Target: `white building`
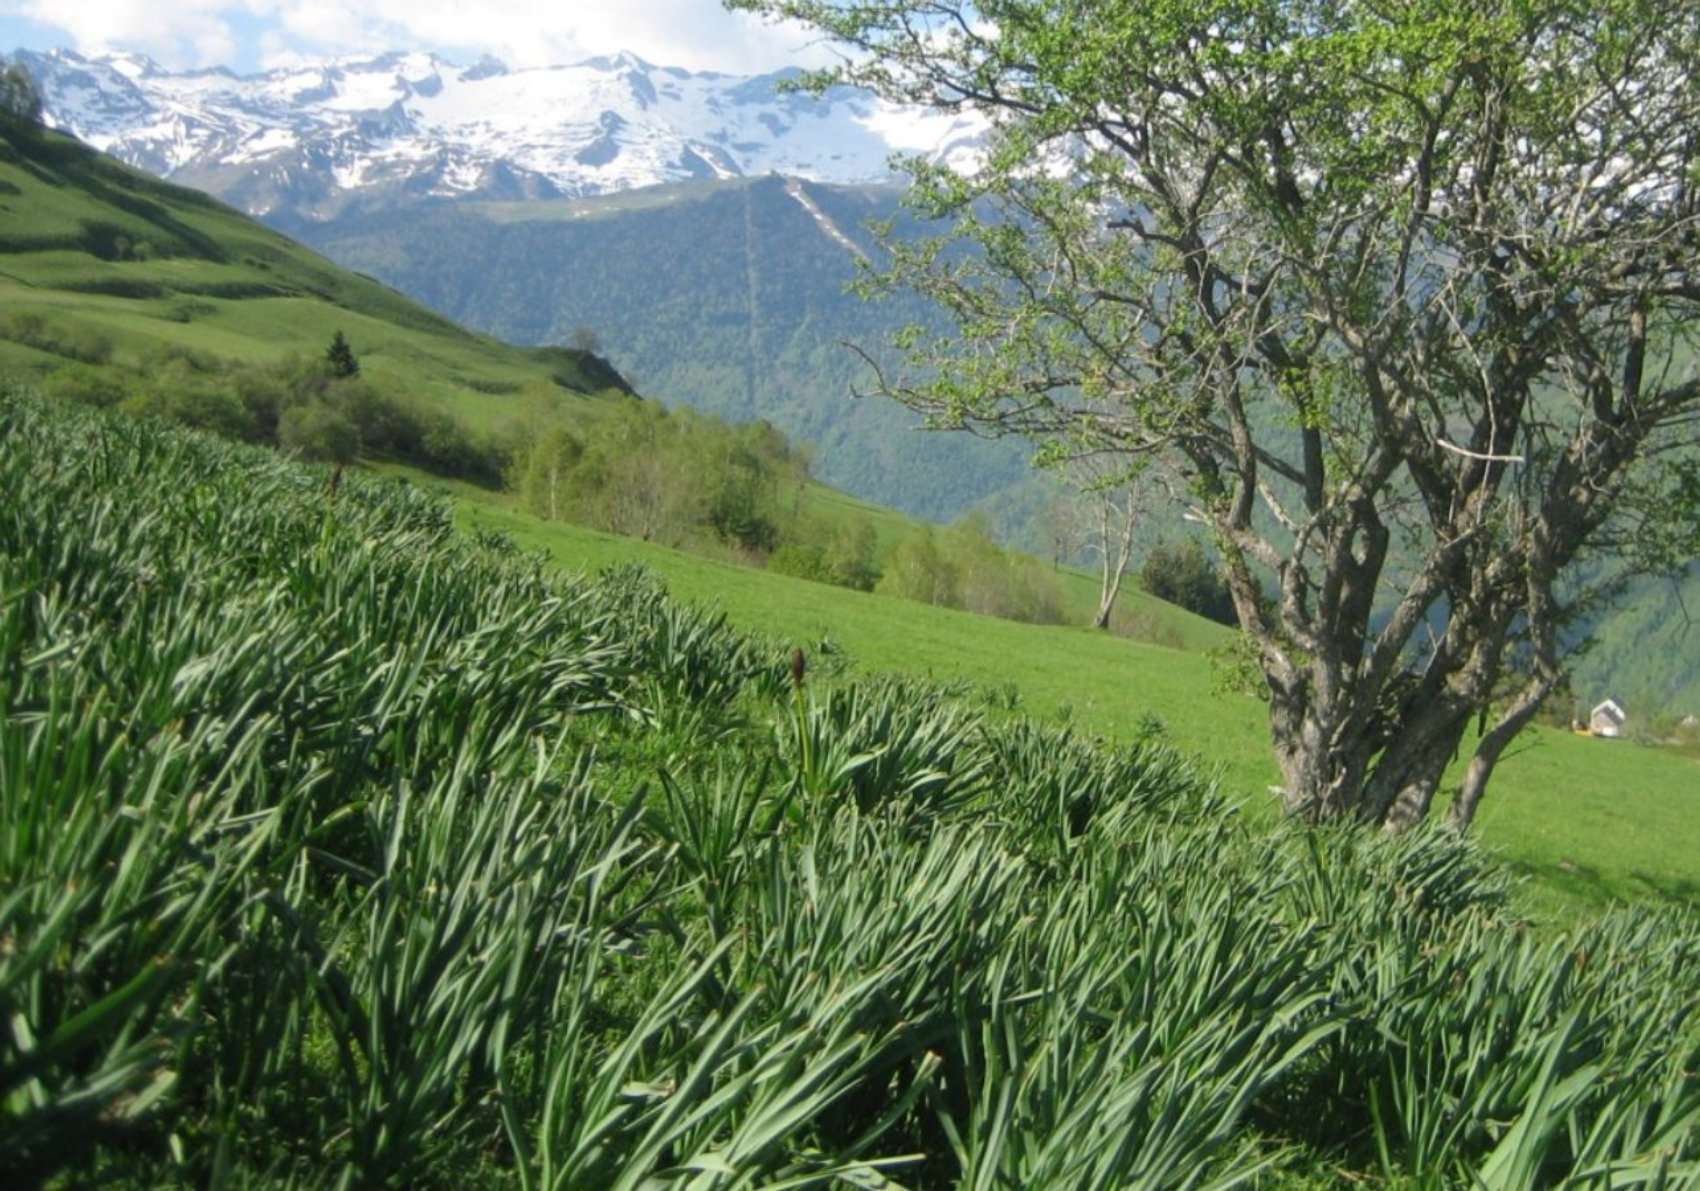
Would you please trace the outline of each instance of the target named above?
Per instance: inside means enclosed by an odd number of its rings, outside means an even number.
[[[1589,724],[1592,735],[1604,737],[1621,737],[1627,717],[1625,710],[1614,700],[1609,698],[1594,708],[1590,714]]]

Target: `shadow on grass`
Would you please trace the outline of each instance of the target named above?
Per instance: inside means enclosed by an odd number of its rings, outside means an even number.
[[[1624,874],[1605,875],[1596,867],[1569,859],[1560,859],[1551,862],[1533,863],[1523,860],[1507,860],[1508,866],[1518,875],[1543,888],[1549,900],[1552,896],[1593,913],[1630,905],[1646,905],[1700,911],[1700,880],[1669,876],[1658,876],[1637,870]]]
[[[1700,910],[1700,880],[1666,876],[1654,876],[1637,870],[1629,873],[1629,881],[1641,898],[1692,910]]]

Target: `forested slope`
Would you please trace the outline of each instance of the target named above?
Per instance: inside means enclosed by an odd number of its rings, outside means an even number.
[[[791,191],[800,188],[840,234],[866,252],[875,250],[864,224],[897,214],[895,191],[820,186],[771,177],[664,188],[597,200],[504,204],[434,204],[289,226],[292,231],[348,266],[372,273],[463,324],[521,343],[569,343],[580,328],[594,332],[603,349],[646,395],[707,409],[733,421],[767,418],[791,438],[814,446],[816,474],[827,483],[919,516],[945,521],[1028,477],[1027,452],[1021,445],[915,432],[916,418],[887,401],[852,401],[852,389],[869,387],[867,367],[846,342],[879,352],[894,327],[927,314],[916,304],[867,304],[843,290],[855,274],[855,257]]]

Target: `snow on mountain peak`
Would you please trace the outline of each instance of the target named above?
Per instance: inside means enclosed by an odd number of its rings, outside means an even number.
[[[839,88],[818,99],[780,89],[794,71],[751,77],[656,66],[629,52],[550,67],[515,69],[491,57],[466,66],[420,51],[308,61],[256,74],[236,75],[224,70],[173,73],[134,53],[89,58],[68,50],[16,55],[39,80],[48,121],[133,164],[213,190],[253,212],[328,218],[348,202],[437,195],[584,196],[699,177],[779,173],[828,183],[885,180],[892,153],[915,153],[972,164],[982,129],[968,119],[904,110],[858,90]]]

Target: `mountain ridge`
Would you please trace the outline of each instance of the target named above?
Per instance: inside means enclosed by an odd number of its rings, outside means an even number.
[[[839,86],[818,97],[785,89],[802,72],[792,68],[753,77],[654,65],[630,52],[555,66],[513,69],[490,57],[467,66],[436,54],[400,52],[323,59],[246,75],[225,70],[171,71],[137,54],[86,55],[60,49],[12,54],[38,81],[47,122],[136,167],[213,192],[252,215],[330,219],[353,205],[403,203],[426,198],[532,199],[590,196],[685,180],[780,174],[821,182],[860,183],[888,180],[894,152],[965,164],[978,150],[982,128],[974,121],[900,108],[860,90]]]

